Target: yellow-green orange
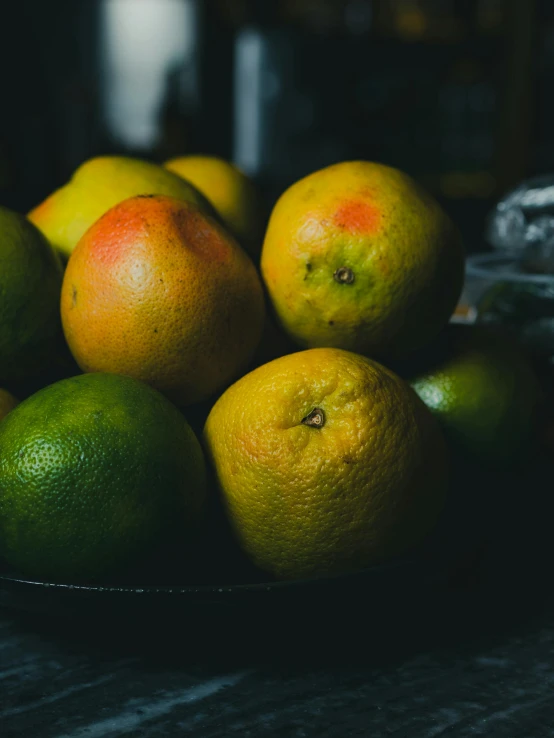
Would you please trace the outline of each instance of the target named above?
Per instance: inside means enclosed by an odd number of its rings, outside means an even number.
[[[88,228],[109,209],[121,201],[133,196],[147,194],[158,194],[176,197],[195,204],[209,212],[214,212],[208,202],[194,186],[160,166],[143,160],[118,156],[104,156],[88,160],[77,169],[68,183],[53,193],[30,212],[28,217],[42,232],[54,247],[67,257]]]
[[[193,184],[211,203],[226,226],[252,257],[259,257],[263,236],[263,215],[261,201],[252,181],[237,167],[230,162],[214,156],[183,156],[169,160],[164,166]]]
[[[86,372],[101,371],[125,374],[148,382],[182,406],[198,402],[221,390],[246,368],[260,340],[265,312],[262,286],[252,261],[234,239],[217,221],[189,203],[165,196],[133,197],[114,207],[94,224],[80,241],[68,263],[63,282],[61,306],[63,325],[68,344],[79,366]]]
[[[161,394],[132,378],[94,373],[67,379],[46,388],[24,401],[4,419],[0,426],[0,554],[14,569],[27,575],[61,580],[99,577],[138,557],[174,530],[192,530],[201,514],[205,490],[205,467],[200,445],[184,418]]]
[[[430,341],[449,319],[460,294],[463,276],[463,255],[459,233],[436,201],[407,175],[388,166],[362,161],[355,161],[334,165],[314,173],[296,183],[281,196],[272,213],[264,242],[261,261],[262,274],[276,313],[286,331],[299,345],[307,347],[328,346],[347,349],[379,358],[402,357]]]
[[[19,404],[18,401],[11,393],[4,389],[0,389],[0,421]]]
[[[533,432],[537,406],[541,393],[539,383],[531,367],[516,347],[494,332],[478,326],[449,325],[419,369],[411,371],[410,384],[440,422],[446,435],[457,448],[464,450],[476,459],[492,464],[507,465],[523,459],[528,448]]]
[[[227,389],[212,408],[204,430],[205,446],[212,461],[229,519],[242,548],[259,567],[281,578],[298,578],[331,574],[368,566],[409,549],[433,527],[443,503],[447,479],[445,447],[438,424],[418,397],[404,381],[380,364],[358,355],[338,349],[313,349],[284,356],[254,370]]]
[[[59,303],[62,280],[62,267],[59,259],[41,233],[23,216],[0,206],[0,381],[10,380],[30,374],[49,362],[52,355],[63,340],[59,312]]]

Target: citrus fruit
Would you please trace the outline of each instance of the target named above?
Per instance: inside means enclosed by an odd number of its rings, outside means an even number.
[[[538,380],[525,358],[513,344],[493,331],[479,326],[452,325],[442,333],[431,351],[421,358],[420,365],[405,372],[417,394],[441,423],[446,436],[454,446],[481,461],[506,466],[524,457],[533,433],[536,410],[541,393]]]
[[[401,357],[429,342],[448,320],[459,298],[463,277],[463,253],[459,235],[451,221],[431,196],[406,174],[384,165],[361,161],[337,164],[316,172],[297,182],[282,195],[272,212],[262,249],[261,270],[275,311],[284,328],[301,347],[327,346],[347,349],[379,358]]]
[[[18,400],[8,391],[4,389],[0,389],[0,420],[1,420],[18,405]]]
[[[157,194],[173,196],[195,204],[213,214],[213,210],[208,202],[194,186],[160,166],[143,160],[118,156],[102,156],[85,161],[75,172],[69,182],[53,193],[29,213],[28,217],[43,233],[53,246],[66,257],[70,255],[78,241],[90,226],[111,207],[130,197],[143,194]]]
[[[42,390],[21,403],[0,425],[0,553],[14,568],[28,575],[60,579],[98,577],[141,555],[174,528],[192,529],[201,512],[205,490],[205,467],[200,445],[181,413],[159,393],[137,380],[116,375],[90,374],[63,380]]]
[[[214,468],[228,518],[242,548],[259,567],[281,578],[298,578],[331,574],[368,566],[409,549],[432,528],[442,508],[447,480],[447,464],[445,447],[438,424],[410,387],[400,378],[376,362],[342,349],[311,349],[281,357],[250,372],[225,391],[212,408],[204,430],[205,446]]]
[[[249,362],[260,339],[265,313],[262,287],[254,265],[244,251],[219,223],[189,203],[164,196],[130,198],[111,209],[89,229],[72,254],[65,272],[61,304],[62,320],[67,341],[76,360],[83,370],[122,373],[146,381],[182,405],[201,401],[231,382]]]
[[[225,225],[252,257],[259,258],[263,236],[263,211],[258,194],[251,180],[237,167],[230,162],[214,156],[182,156],[167,161],[164,166],[169,170],[181,176],[191,183],[210,201]]]
[[[59,312],[59,303],[62,280],[62,267],[59,259],[41,233],[23,216],[0,206],[0,382],[27,375],[49,362],[52,353],[63,341]]]

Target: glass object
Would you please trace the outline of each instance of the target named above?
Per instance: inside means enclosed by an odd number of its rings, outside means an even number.
[[[525,260],[521,254],[492,253],[469,256],[466,265],[466,280],[459,310],[460,314],[464,311],[472,316],[472,322],[493,324],[515,338],[529,350],[536,358],[547,359],[554,364],[554,274],[538,274],[525,271]]]
[[[521,265],[524,271],[554,274],[554,174],[549,174],[524,181],[499,201],[489,220],[486,236],[489,243],[495,248],[521,257]]]
[[[548,174],[523,181],[501,198],[489,216],[484,237],[494,249],[493,253],[474,255],[467,260],[466,282],[462,303],[468,310],[471,305],[476,322],[493,324],[510,333],[529,349],[534,356],[554,363],[554,174]]]

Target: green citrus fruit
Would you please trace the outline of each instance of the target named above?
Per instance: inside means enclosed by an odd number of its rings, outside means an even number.
[[[456,447],[469,453],[472,457],[489,463],[506,465],[522,457],[529,445],[534,427],[535,413],[541,390],[533,370],[516,346],[494,332],[479,326],[449,325],[431,351],[427,352],[423,365],[400,373],[408,374],[412,387],[441,423],[446,435]]]
[[[25,574],[62,580],[97,577],[130,562],[175,528],[193,528],[201,513],[205,491],[205,469],[202,451],[196,438],[183,416],[157,391],[134,379],[108,374],[89,374],[63,380],[42,390],[21,403],[0,425],[0,551],[9,564]]]
[[[61,262],[41,233],[23,216],[0,206],[0,381],[9,380],[36,372],[39,366],[47,364],[63,342],[59,305],[63,273]]]

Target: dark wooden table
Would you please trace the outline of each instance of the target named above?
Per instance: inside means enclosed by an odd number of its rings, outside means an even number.
[[[194,736],[200,738],[231,736],[337,736],[428,738],[435,736],[504,736],[508,738],[543,738],[554,735],[554,609],[546,602],[533,614],[522,612],[495,627],[500,610],[481,619],[475,610],[470,627],[464,627],[460,619],[434,633],[425,628],[407,639],[402,632],[379,647],[379,638],[365,638],[357,620],[358,636],[333,639],[332,633],[303,645],[298,643],[264,653],[264,648],[233,648],[225,653],[213,652],[209,632],[181,632],[178,648],[170,636],[150,641],[151,633],[137,631],[131,639],[91,633],[91,624],[59,623],[1,613],[0,622],[0,734],[5,738],[108,738],[112,736]],[[280,638],[270,629],[266,639]]]

